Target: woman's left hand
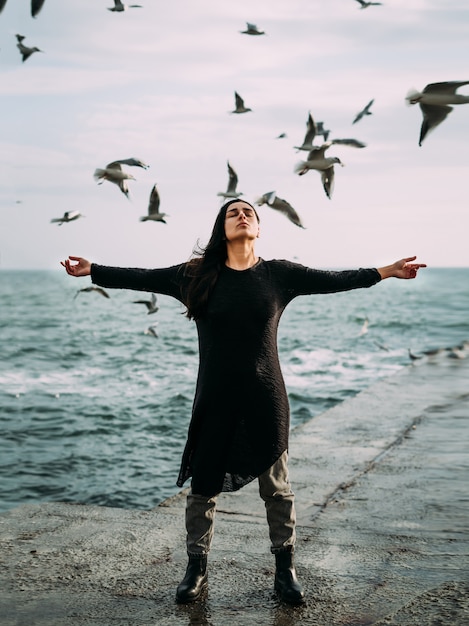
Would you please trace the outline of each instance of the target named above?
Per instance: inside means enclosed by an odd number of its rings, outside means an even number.
[[[426,264],[418,263],[413,263],[417,257],[416,256],[412,256],[400,260],[390,265],[378,269],[382,279],[392,277],[403,279],[412,279],[416,277],[419,269],[422,268],[427,267]]]

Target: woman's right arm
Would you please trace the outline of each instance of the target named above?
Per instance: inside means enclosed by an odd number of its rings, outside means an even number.
[[[182,302],[181,287],[182,274],[180,265],[159,269],[122,268],[105,266],[92,263],[80,257],[70,256],[66,261],[61,263],[69,274],[73,276],[86,276],[90,275],[93,283],[106,288],[117,288],[151,292],[173,296]],[[72,264],[73,260],[77,263]]]

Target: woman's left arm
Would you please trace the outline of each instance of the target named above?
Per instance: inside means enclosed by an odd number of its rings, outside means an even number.
[[[382,280],[383,279],[393,277],[403,279],[411,279],[416,278],[419,269],[426,267],[426,264],[414,263],[416,256],[412,256],[397,261],[390,265],[379,268],[377,268]]]

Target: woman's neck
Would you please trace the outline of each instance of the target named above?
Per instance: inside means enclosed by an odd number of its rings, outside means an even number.
[[[227,246],[227,258],[225,264],[232,269],[239,270],[243,270],[248,269],[257,263],[258,259],[253,245],[249,245],[250,241],[246,244],[230,245]]]

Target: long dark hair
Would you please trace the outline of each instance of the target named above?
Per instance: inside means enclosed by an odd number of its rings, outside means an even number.
[[[214,224],[209,242],[204,248],[197,244],[193,251],[193,256],[185,266],[185,275],[188,281],[185,293],[185,302],[187,309],[185,313],[188,318],[196,320],[203,316],[206,310],[209,298],[217,281],[219,274],[227,259],[227,250],[225,232],[225,218],[228,207],[235,202],[243,202],[254,210],[258,222],[260,221],[256,210],[248,201],[237,199],[231,199],[220,208]]]

